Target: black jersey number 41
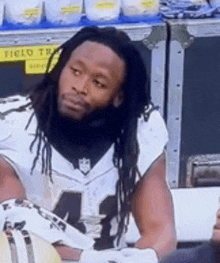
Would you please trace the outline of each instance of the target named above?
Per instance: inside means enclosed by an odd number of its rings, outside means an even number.
[[[63,219],[68,223],[83,233],[86,233],[86,229],[85,225],[81,222],[79,222],[80,217],[81,213],[81,207],[82,195],[81,193],[73,192],[64,192],[61,196],[53,212],[58,216]],[[106,218],[109,223],[111,219],[116,215],[117,211],[116,200],[115,196],[108,196],[100,203],[99,208],[99,214],[106,215],[105,223],[106,222]],[[103,228],[102,231],[104,230]]]

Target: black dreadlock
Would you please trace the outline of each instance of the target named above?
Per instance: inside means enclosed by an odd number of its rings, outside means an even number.
[[[139,150],[137,139],[137,119],[144,111],[145,106],[149,105],[150,101],[150,89],[145,67],[139,53],[135,48],[132,42],[127,35],[123,32],[111,27],[104,28],[90,27],[86,27],[78,32],[70,39],[58,48],[52,55],[49,60],[46,73],[42,81],[31,90],[29,94],[38,122],[35,138],[30,146],[31,150],[33,146],[37,142],[37,150],[32,169],[33,170],[39,157],[41,151],[42,159],[42,172],[48,174],[52,181],[51,172],[52,169],[51,164],[51,146],[46,136],[49,133],[51,125],[51,118],[57,98],[57,84],[62,70],[66,64],[72,52],[85,41],[89,40],[98,43],[103,44],[110,48],[121,58],[125,61],[126,67],[126,78],[122,88],[124,99],[122,110],[123,114],[123,125],[114,143],[114,150],[113,163],[118,170],[119,176],[116,188],[118,211],[118,217],[119,223],[117,235],[119,241],[122,234],[127,228],[129,218],[130,200],[130,196],[135,186],[135,178],[140,175],[137,165]],[[60,58],[57,63],[49,74],[49,71],[54,55],[61,50]]]

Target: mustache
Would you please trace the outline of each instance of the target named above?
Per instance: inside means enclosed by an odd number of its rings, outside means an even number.
[[[76,104],[82,106],[89,106],[88,102],[81,96],[80,95],[76,95],[71,93],[65,93],[60,96],[60,100],[65,100],[71,103]]]

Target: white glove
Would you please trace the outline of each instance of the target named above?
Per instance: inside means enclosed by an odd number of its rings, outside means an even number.
[[[87,250],[83,251],[79,262],[82,263],[135,263],[157,263],[158,259],[154,250],[150,248],[146,249],[128,248],[123,248],[125,249],[117,250],[101,250],[103,251]]]
[[[121,250],[120,251],[126,260],[122,262],[131,263],[157,263],[158,261],[158,259],[155,250],[151,248],[144,249],[132,248],[125,248]]]
[[[118,263],[122,263],[123,257],[123,255],[118,251],[108,249],[110,250],[95,251],[97,250],[87,250],[83,251],[79,262],[82,263]]]

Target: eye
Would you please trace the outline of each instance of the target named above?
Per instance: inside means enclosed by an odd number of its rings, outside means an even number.
[[[72,67],[71,70],[75,76],[79,76],[80,75],[80,71],[77,69]]]
[[[98,88],[105,88],[106,86],[106,85],[95,79],[94,82]]]

